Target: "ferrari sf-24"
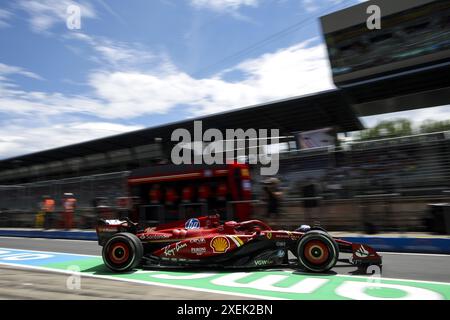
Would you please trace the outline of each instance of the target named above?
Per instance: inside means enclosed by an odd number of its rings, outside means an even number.
[[[353,243],[332,237],[323,228],[304,225],[294,231],[274,230],[262,221],[252,220],[242,222],[228,221],[221,223],[219,215],[211,215],[163,224],[156,227],[139,228],[139,224],[128,219],[120,220],[100,220],[96,229],[104,263],[113,272],[126,272],[136,268],[202,267],[213,268],[233,268],[237,269],[285,267],[302,269],[309,272],[324,273],[333,268],[339,260],[358,267],[359,271],[365,272],[370,265],[381,266],[382,260],[375,250],[368,245]],[[341,252],[349,254],[347,259],[340,259]]]

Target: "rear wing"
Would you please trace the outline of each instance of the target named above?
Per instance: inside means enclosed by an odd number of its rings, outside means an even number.
[[[103,246],[114,234],[122,232],[127,232],[135,234],[137,233],[137,223],[133,223],[132,221],[127,218],[123,220],[110,220],[102,219],[98,220],[96,231],[99,245]]]

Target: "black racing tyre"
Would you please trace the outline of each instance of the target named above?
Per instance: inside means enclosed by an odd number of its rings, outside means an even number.
[[[134,234],[128,233],[117,233],[109,239],[103,247],[102,253],[102,257],[105,264],[109,269],[115,272],[125,272],[136,268],[140,263],[144,253],[143,245],[139,239]]]
[[[336,265],[339,255],[339,249],[337,244],[333,238],[326,232],[319,230],[313,230],[308,232],[298,241],[297,248],[297,258],[300,266],[311,272],[322,273],[328,271]]]

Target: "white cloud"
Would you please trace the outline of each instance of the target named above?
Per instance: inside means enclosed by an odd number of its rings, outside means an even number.
[[[123,43],[118,41],[114,41],[104,38],[91,36],[80,32],[66,34],[63,38],[67,40],[77,40],[88,44],[93,51],[92,53],[81,53],[85,56],[87,55],[92,60],[102,65],[103,68],[112,69],[118,69],[138,67],[142,68],[146,64],[152,63],[159,58],[138,44]],[[161,61],[156,61],[156,63],[161,63]]]
[[[306,94],[333,88],[325,45],[307,41],[245,61],[230,69],[208,78],[195,78],[179,69],[166,57],[148,52],[148,57],[142,60],[151,63],[148,68],[140,68],[139,54],[134,55],[135,65],[131,66],[127,62],[130,52],[136,53],[136,48],[123,43],[114,43],[86,36],[85,40],[99,59],[100,67],[90,72],[87,78],[87,83],[90,88],[85,94],[71,95],[54,92],[28,91],[17,87],[8,76],[12,74],[19,74],[34,78],[40,77],[20,67],[0,64],[0,113],[7,115],[6,119],[19,118],[25,122],[8,122],[0,127],[0,135],[3,141],[0,147],[0,157],[93,139],[98,137],[136,129],[137,127],[119,124],[117,122],[146,115],[170,113],[177,106],[182,106],[193,116],[203,115]],[[436,110],[418,110],[412,113],[417,122],[426,119],[450,119],[450,107],[441,107]],[[101,120],[85,123],[71,118],[75,116],[82,120],[83,115],[93,116]],[[241,76],[229,81],[231,72]],[[106,67],[100,62],[109,60],[112,62]]]
[[[246,6],[257,7],[259,3],[259,0],[189,0],[191,5],[197,8],[204,8],[209,9],[215,11],[235,11],[241,7]]]
[[[303,6],[306,10],[308,12],[313,12],[317,11],[320,7],[318,4],[316,0],[303,0]]]
[[[0,76],[10,75],[12,74],[16,74],[24,76],[31,78],[42,80],[42,78],[38,75],[29,71],[25,70],[24,69],[20,67],[12,66],[0,63]]]
[[[27,153],[107,136],[140,129],[142,126],[132,125],[126,125],[107,121],[87,122],[83,121],[82,114],[93,114],[102,108],[102,103],[94,98],[74,95],[70,96],[59,93],[49,93],[37,91],[29,91],[21,90],[8,76],[15,74],[26,76],[35,79],[41,79],[40,76],[19,67],[0,64],[0,159]]]
[[[225,72],[209,78],[197,79],[180,70],[164,57],[158,61],[154,58],[152,68],[140,70],[130,69],[128,65],[117,63],[115,68],[96,69],[89,74],[87,83],[92,88],[85,95],[70,95],[57,92],[28,91],[17,87],[8,75],[18,73],[36,78],[40,77],[21,68],[2,64],[3,76],[0,80],[0,111],[10,119],[17,118],[28,121],[25,126],[24,123],[3,125],[0,131],[3,140],[8,139],[3,145],[0,157],[5,157],[8,149],[8,155],[27,152],[95,138],[99,136],[99,123],[92,123],[89,129],[81,135],[76,132],[77,124],[70,120],[60,120],[68,117],[88,115],[107,120],[107,125],[125,119],[131,119],[145,115],[169,113],[176,106],[184,106],[191,115],[202,115],[251,105],[272,100],[318,91],[332,87],[326,55],[325,47],[320,45],[311,46],[308,41],[255,59],[248,60]],[[107,51],[118,49],[98,41],[89,42],[94,50],[108,57]],[[225,80],[227,73],[233,71],[242,73],[242,79],[238,81]],[[100,42],[109,50],[97,50]],[[131,130],[135,127],[124,126],[119,131]],[[58,125],[54,124],[55,118],[59,122],[64,121]],[[121,43],[119,51],[126,48]],[[14,144],[14,148],[4,147]],[[49,139],[39,138],[48,135]],[[106,135],[113,134],[100,131]]]
[[[342,3],[344,3],[344,0],[302,0],[301,3],[303,9],[310,13],[316,12],[321,9],[335,9],[332,11],[335,11],[337,6]],[[367,1],[368,0],[353,0],[358,3]],[[352,6],[355,3],[351,3]]]
[[[15,88],[0,86],[0,111],[21,114],[43,114],[49,116],[68,113],[79,113],[91,115],[106,119],[128,119],[144,115],[169,113],[175,106],[184,105],[192,115],[201,115],[255,104],[318,91],[333,87],[330,76],[325,47],[321,45],[311,46],[308,41],[294,46],[244,62],[227,72],[237,71],[243,74],[243,80],[231,82],[224,79],[226,74],[220,74],[210,78],[196,79],[178,69],[168,59],[154,60],[151,68],[141,70],[117,63],[118,68],[104,68],[90,73],[87,80],[92,92],[84,95],[66,95],[57,92],[53,93],[26,91]],[[119,50],[125,58],[127,51],[106,45],[100,51],[106,58],[108,50]],[[99,51],[96,45],[93,50]]]
[[[81,20],[88,18],[95,18],[96,16],[94,9],[89,3],[85,2],[65,0],[18,0],[18,7],[28,13],[30,17],[30,21],[29,21],[33,31],[38,32],[47,32],[55,25],[59,23],[61,24],[65,24],[68,17],[67,8],[71,5],[76,5],[80,7],[81,11]]]
[[[19,67],[0,64],[0,109],[0,111],[10,115],[32,116],[59,116],[67,114],[85,114],[103,119],[118,120],[131,119],[146,115],[170,113],[176,106],[182,106],[193,116],[204,115],[294,96],[298,96],[334,88],[331,78],[325,46],[321,44],[314,45],[308,41],[245,61],[230,69],[209,78],[195,78],[180,70],[167,59],[156,59],[157,55],[148,54],[152,57],[153,66],[148,69],[130,68],[128,64],[119,63],[122,57],[126,60],[128,52],[124,43],[112,48],[103,42],[101,51],[97,46],[99,41],[92,42],[94,50],[103,54],[107,60],[109,50],[117,50],[116,68],[108,67],[96,69],[89,74],[87,80],[90,90],[84,94],[70,95],[54,92],[26,91],[16,87],[6,75],[14,73],[36,78],[40,77]],[[430,117],[435,118],[436,113],[431,113],[425,109],[414,114],[420,119]],[[230,72],[241,74],[240,79],[232,81],[227,79]],[[444,109],[442,116],[449,116]]]
[[[10,26],[9,21],[9,20],[12,16],[12,14],[10,11],[3,9],[0,8],[0,28],[6,27]]]
[[[235,69],[242,71],[247,77],[242,83],[253,89],[255,102],[260,102],[305,94],[333,88],[334,86],[331,80],[330,69],[327,56],[326,47],[322,44],[312,45],[310,40],[278,51],[274,53],[266,54],[256,59],[248,60],[238,65]]]
[[[105,108],[101,111],[101,116],[109,118],[124,117],[135,117],[143,114],[160,113],[167,113],[176,105],[187,106],[193,115],[202,115],[284,98],[299,95],[325,90],[333,87],[329,71],[328,61],[326,57],[326,50],[323,45],[309,46],[309,41],[261,57],[243,62],[227,72],[236,71],[241,72],[244,76],[243,80],[233,82],[224,80],[225,73],[209,78],[197,79],[179,70],[174,66],[166,62],[164,69],[157,72],[130,72],[124,71],[102,72],[96,72],[90,75],[89,83],[94,89],[97,97],[105,101]]]
[[[39,126],[34,122],[29,119],[6,125],[0,127],[0,158],[7,158],[21,154],[39,151],[45,149],[52,148],[89,140],[140,129],[143,127],[139,126],[130,126],[113,123],[103,122],[69,122],[51,123]]]

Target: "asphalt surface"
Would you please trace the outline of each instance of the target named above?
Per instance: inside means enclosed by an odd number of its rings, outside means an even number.
[[[67,288],[66,284],[67,278],[66,274],[57,273],[3,265],[0,264],[0,300],[29,299],[48,299],[53,300],[106,299],[162,300],[166,299],[177,300],[241,300],[242,296],[227,295],[179,289],[168,288],[157,286],[151,286],[143,284],[118,281],[106,279],[83,277],[81,288],[75,290]],[[44,251],[94,255],[101,255],[101,247],[94,241],[60,240],[33,238],[10,238],[0,237],[0,247],[3,248]]]
[[[383,268],[382,277],[390,278],[416,280],[433,281],[450,283],[450,255],[407,254],[397,253],[382,253],[383,259]],[[14,249],[35,250],[81,254],[94,255],[101,256],[101,247],[94,241],[65,240],[43,239],[17,238],[8,238],[0,237],[0,247],[4,247]],[[355,271],[355,267],[339,264],[332,270],[339,274],[345,274],[349,275]]]
[[[204,300],[208,299],[221,300],[237,300],[242,298],[238,296],[214,294],[202,292],[195,292],[188,290],[165,288],[134,283],[95,278],[83,277],[79,288],[73,289],[67,287],[66,283],[68,276],[64,274],[47,272],[38,270],[30,270],[25,268],[6,266],[0,265],[0,299],[10,300],[21,299],[25,299],[29,300],[33,299],[66,300],[84,300],[88,299],[105,300],[118,299],[122,300],[126,299],[141,300],[163,300],[169,297],[172,300]]]

